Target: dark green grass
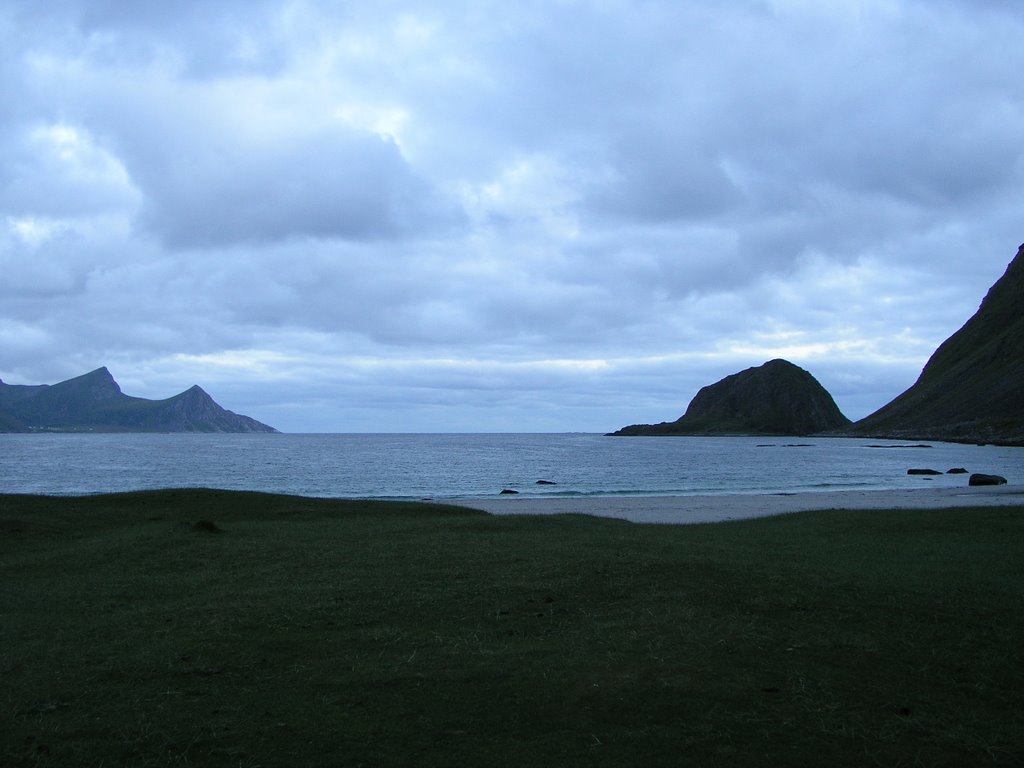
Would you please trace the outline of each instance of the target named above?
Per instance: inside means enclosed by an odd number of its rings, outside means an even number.
[[[794,765],[977,766],[1024,765],[1024,508],[896,512],[824,512],[706,526],[645,526],[588,517],[511,518],[427,505],[331,501],[213,491],[168,491],[85,498],[0,497],[0,766],[391,766]]]

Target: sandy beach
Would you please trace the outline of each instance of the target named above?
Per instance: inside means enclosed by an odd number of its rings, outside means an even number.
[[[1009,505],[1024,505],[1024,484],[999,486],[824,492],[806,492],[789,494],[677,496],[531,497],[504,496],[490,499],[461,502],[461,505],[499,515],[583,514],[624,519],[635,523],[688,524],[737,520],[803,511],[830,509],[917,509]]]

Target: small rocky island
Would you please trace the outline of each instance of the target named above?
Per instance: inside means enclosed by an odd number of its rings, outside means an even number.
[[[168,399],[152,400],[125,395],[105,366],[86,374],[52,385],[9,385],[0,380],[0,432],[204,432],[245,433],[250,432],[273,433],[278,431],[256,420],[222,408],[198,385]]]
[[[675,421],[627,426],[611,434],[615,436],[681,435],[805,435],[847,427],[851,422],[840,411],[829,392],[807,371],[786,360],[776,359],[729,376],[700,390],[691,402],[684,415]]]

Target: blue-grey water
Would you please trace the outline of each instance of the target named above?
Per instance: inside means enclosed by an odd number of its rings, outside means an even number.
[[[930,468],[945,473],[950,467],[1003,475],[1012,483],[1024,483],[1024,448],[928,443],[928,448],[902,447],[919,444],[859,439],[708,437],[615,438],[591,434],[45,434],[0,434],[0,493],[80,494],[175,487],[203,487],[264,491],[313,496],[361,498],[464,499],[491,497],[508,488],[525,495],[673,495],[886,489],[966,485],[965,475],[908,476],[909,468]]]

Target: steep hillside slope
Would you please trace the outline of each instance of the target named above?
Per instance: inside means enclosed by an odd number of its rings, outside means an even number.
[[[884,407],[857,423],[849,430],[851,434],[882,437],[1024,444],[1024,248],[1023,244],[1003,275],[991,288],[974,316],[958,331],[937,348],[913,386]]]

